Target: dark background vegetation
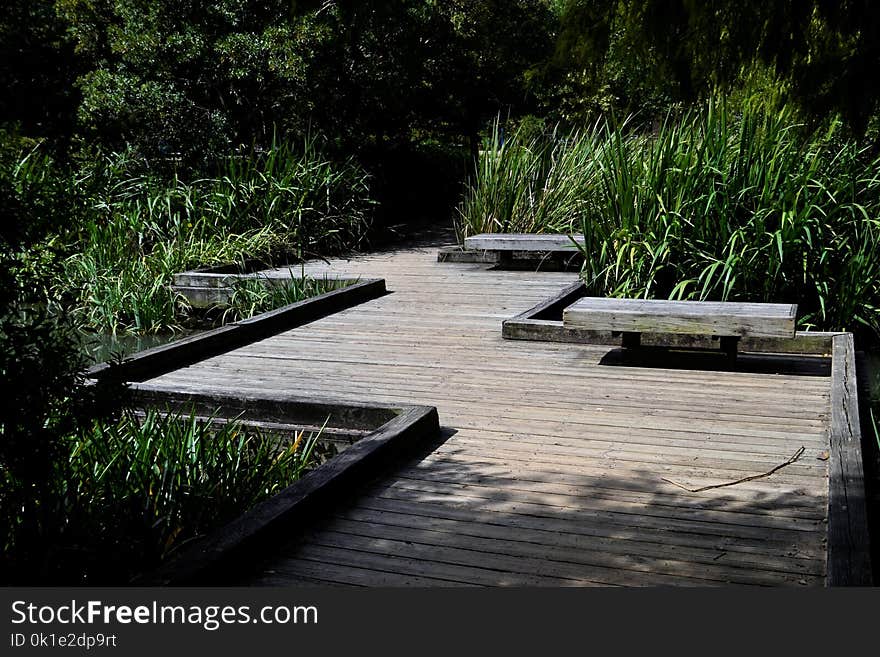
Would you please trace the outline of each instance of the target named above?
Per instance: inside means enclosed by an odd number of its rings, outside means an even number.
[[[665,118],[721,93],[735,105],[751,93],[771,95],[796,108],[800,120],[813,127],[838,117],[846,138],[861,143],[871,159],[880,150],[880,4],[869,0],[633,0],[175,0],[8,0],[0,17],[0,371],[4,403],[0,418],[0,510],[4,515],[4,571],[15,569],[30,583],[42,582],[64,511],[58,464],[65,459],[62,438],[114,412],[81,385],[84,363],[71,348],[71,309],[57,304],[57,263],[79,252],[87,253],[98,270],[117,254],[177,240],[198,221],[186,199],[216,197],[219,190],[237,199],[276,188],[311,161],[272,161],[277,144],[318,144],[326,173],[311,191],[334,193],[334,208],[309,209],[313,227],[341,208],[356,215],[350,226],[372,224],[367,239],[403,222],[449,222],[491,121],[500,115],[502,130],[548,131],[579,129],[602,117],[633,117],[630,124],[651,131]],[[124,234],[113,250],[84,243],[140,220],[143,199],[162,198],[169,209],[146,227]],[[210,225],[224,242],[228,231],[257,230],[269,203],[259,200]],[[353,184],[359,185],[355,203],[338,197]],[[201,252],[191,249],[168,266],[187,263]],[[343,247],[361,243],[360,227],[349,241],[338,239]],[[124,318],[138,327],[141,317]]]
[[[762,1],[614,0],[364,0],[360,1],[188,0],[170,3],[111,0],[12,0],[0,20],[0,121],[9,135],[42,140],[64,159],[132,148],[140,156],[202,171],[227,154],[242,148],[268,148],[277,133],[296,143],[309,134],[324,135],[333,153],[357,156],[388,188],[379,193],[392,204],[401,182],[432,190],[435,177],[456,178],[467,169],[450,167],[448,161],[475,152],[488,121],[496,115],[578,127],[603,113],[639,113],[646,122],[664,115],[670,107],[691,104],[721,89],[734,92],[755,79],[799,105],[813,121],[839,112],[856,135],[876,134],[874,123],[880,91],[876,70],[880,62],[880,7],[869,1]],[[420,163],[415,177],[407,159]]]

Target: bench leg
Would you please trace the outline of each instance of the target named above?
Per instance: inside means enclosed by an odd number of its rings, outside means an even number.
[[[722,336],[720,339],[720,349],[725,352],[730,363],[736,362],[738,345],[740,338],[737,336]]]
[[[624,348],[633,349],[640,347],[641,341],[640,343],[641,333],[635,332],[622,332],[622,345]]]

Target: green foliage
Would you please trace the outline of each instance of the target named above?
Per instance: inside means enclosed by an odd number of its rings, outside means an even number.
[[[345,153],[358,152],[378,160],[377,153],[419,141],[423,134],[473,136],[488,116],[523,97],[524,70],[550,48],[548,11],[538,0],[475,1],[389,0],[307,2],[216,0],[191,0],[181,3],[134,3],[123,0],[58,0],[57,6],[84,67],[78,83],[83,98],[78,113],[83,137],[115,151],[129,146],[147,157],[172,157],[192,167],[249,142],[266,147],[276,130],[294,140],[314,131],[328,135]]]
[[[820,121],[832,114],[840,114],[855,133],[864,133],[878,108],[880,85],[874,72],[880,63],[880,46],[875,36],[880,26],[880,5],[859,0],[831,2],[822,0],[771,2],[752,0],[697,2],[690,0],[639,0],[632,2],[566,0],[559,11],[559,32],[555,53],[543,70],[544,88],[550,113],[572,125],[610,110],[623,114],[639,111],[647,118],[662,114],[675,103],[689,104],[720,90],[726,93],[745,86],[757,68],[773,79],[773,86],[805,111],[805,116]]]
[[[69,441],[70,480],[66,492],[68,508],[65,542],[72,560],[58,570],[66,577],[77,576],[90,583],[125,583],[131,576],[155,566],[181,546],[231,520],[301,477],[314,463],[314,450],[319,434],[299,434],[294,441],[282,442],[276,437],[245,429],[237,421],[214,427],[193,415],[148,413],[142,418],[128,411],[116,422],[100,422]]]
[[[0,292],[0,303],[12,302],[11,296],[22,294],[32,299],[37,290],[44,290],[48,284],[56,254],[53,242],[47,236],[69,224],[71,215],[75,213],[79,199],[73,177],[50,156],[40,142],[21,137],[16,134],[0,129],[0,269],[4,274],[2,278],[7,284],[25,278],[28,284],[15,285],[15,294],[11,287],[5,286]]]
[[[520,141],[516,134],[503,144],[488,143],[476,179],[460,208],[459,232],[463,235],[481,232],[582,232],[585,236],[585,280],[594,295],[798,302],[803,326],[835,329],[860,327],[880,332],[880,159],[871,157],[857,142],[843,137],[839,123],[833,122],[818,132],[805,129],[789,109],[769,110],[758,104],[747,104],[740,116],[729,114],[723,105],[710,104],[705,108],[667,119],[652,136],[602,120],[591,129],[569,135]]]
[[[339,288],[345,283],[326,278],[317,279],[309,276],[294,277],[292,270],[288,270],[291,278],[283,279],[270,279],[266,277],[246,278],[237,279],[232,286],[232,294],[227,307],[223,310],[222,323],[246,319],[258,314],[280,308]]]
[[[191,418],[162,419],[152,413],[142,422],[128,413],[117,419],[126,394],[109,376],[106,383],[86,384],[84,373],[87,362],[79,347],[83,325],[149,329],[173,321],[173,301],[164,284],[179,267],[215,258],[234,259],[269,248],[276,241],[300,254],[316,242],[340,244],[353,237],[340,224],[349,220],[359,234],[364,217],[336,216],[355,202],[331,186],[350,184],[331,164],[283,151],[290,164],[261,168],[254,162],[244,175],[240,162],[229,165],[225,179],[166,185],[148,176],[130,177],[124,157],[93,166],[74,175],[32,145],[24,152],[10,139],[0,167],[3,216],[0,261],[0,396],[0,582],[36,584],[124,583],[139,570],[151,567],[182,542],[239,513],[297,477],[309,463],[315,438],[285,448],[270,438],[241,432],[235,423],[219,430],[208,429]],[[234,214],[223,195],[230,186],[247,185],[250,176],[254,185],[276,186],[280,191],[273,196],[261,190],[249,207],[237,202]],[[238,234],[239,226],[254,220],[248,212],[260,215],[267,224]],[[326,217],[329,236],[306,235],[322,224],[309,213]],[[59,264],[53,244],[74,254]],[[71,298],[56,298],[56,291],[74,298],[73,316],[65,311]],[[72,215],[84,221],[82,227],[70,221]],[[356,180],[364,175],[351,167]]]
[[[13,506],[22,499],[3,496],[3,554],[0,580],[5,583],[50,584],[126,584],[132,577],[154,567],[180,547],[231,520],[301,477],[316,461],[315,449],[319,434],[299,434],[291,442],[245,429],[236,421],[217,426],[189,414],[148,412],[142,417],[129,410],[116,419],[101,419],[73,428],[54,443],[54,453],[45,459],[51,466],[45,490],[30,486],[31,500],[27,506]],[[29,536],[29,526],[38,518],[43,521],[43,532],[36,538]]]
[[[85,361],[77,348],[76,327],[65,313],[51,312],[45,304],[46,272],[52,266],[43,262],[44,250],[37,249],[46,226],[55,224],[66,206],[63,180],[57,176],[53,162],[32,149],[23,155],[16,149],[0,154],[0,195],[3,217],[0,227],[0,397],[0,518],[4,519],[0,528],[0,572],[12,567],[40,578],[55,558],[50,547],[58,541],[64,480],[65,436],[90,425],[95,418],[111,415],[123,392],[112,384],[84,386]],[[52,254],[45,255],[51,264]]]
[[[470,234],[489,232],[572,232],[572,226],[584,204],[583,198],[595,168],[595,135],[575,133],[566,139],[554,133],[547,137],[526,127],[505,138],[500,123],[496,122],[481,152],[474,181],[470,186],[459,208],[457,231],[461,239]]]
[[[29,305],[13,302],[0,309],[0,394],[3,400],[0,409],[0,516],[3,520],[0,530],[0,573],[13,568],[34,576],[33,584],[45,574],[55,559],[54,549],[62,529],[64,513],[63,495],[66,478],[66,436],[89,427],[95,418],[110,415],[122,397],[122,390],[110,385],[84,385],[84,359],[76,348],[77,338],[73,327],[65,317],[49,314]]]
[[[129,164],[124,156],[114,156],[82,173],[83,184],[89,189],[89,205],[81,228],[67,237],[72,253],[64,262],[54,287],[81,321],[97,331],[146,333],[175,328],[184,301],[168,287],[174,274],[198,266],[243,261],[252,258],[291,260],[355,247],[363,237],[370,222],[372,204],[367,175],[351,160],[337,164],[321,156],[310,143],[300,152],[279,143],[269,151],[224,159],[217,175],[187,182],[176,176],[169,181],[153,174],[130,175],[129,168],[142,169],[144,164]]]

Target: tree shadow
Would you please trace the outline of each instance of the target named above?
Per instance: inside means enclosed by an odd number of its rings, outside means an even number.
[[[701,464],[687,465],[680,457],[651,463],[572,454],[557,448],[553,438],[525,441],[509,435],[513,450],[480,456],[473,444],[456,445],[455,430],[446,428],[442,436],[416,454],[392,465],[309,527],[292,531],[289,542],[262,561],[239,583],[251,585],[291,585],[357,584],[371,586],[451,586],[463,584],[490,586],[715,586],[719,585],[822,586],[825,580],[826,497],[810,488],[805,475],[817,465],[813,453],[763,479],[701,492],[690,492],[680,488],[725,483]],[[780,452],[762,457],[769,467],[755,461],[753,474],[763,472],[791,456]]]
[[[599,364],[616,367],[633,367],[661,369],[717,371],[729,371],[760,374],[784,374],[806,376],[828,377],[831,373],[831,359],[826,357],[782,354],[739,353],[735,361],[731,361],[726,354],[719,351],[699,349],[677,349],[653,346],[642,346],[635,349],[613,348],[600,359]]]

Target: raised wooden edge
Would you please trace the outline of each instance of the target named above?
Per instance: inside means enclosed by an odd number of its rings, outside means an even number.
[[[831,393],[831,425],[829,437],[830,446],[827,545],[827,586],[868,586],[873,585],[863,463],[854,339],[850,332],[833,337]]]
[[[468,250],[458,246],[451,246],[438,249],[437,256],[438,262],[457,263],[467,263],[494,264],[498,263],[500,259],[498,253],[489,251]]]
[[[524,320],[539,320],[544,319],[549,315],[557,313],[561,314],[564,309],[577,300],[585,296],[586,292],[586,286],[581,282],[577,282],[563,288],[555,295],[538,303],[538,304],[509,320],[505,320],[502,324],[514,323]]]
[[[270,285],[281,285],[295,277],[292,267],[286,270],[281,268],[271,269],[262,269],[242,273],[222,270],[230,267],[218,267],[218,271],[204,270],[192,270],[175,274],[170,288],[176,293],[185,297],[190,305],[197,308],[205,308],[219,304],[228,303],[234,292],[234,285],[237,281],[252,280],[264,282]],[[351,285],[360,281],[360,277],[355,277],[348,275],[324,275],[325,281]]]
[[[583,283],[579,282],[564,288],[554,296],[544,300],[523,313],[502,322],[502,337],[506,339],[589,344],[613,346],[620,346],[621,336],[615,332],[564,327],[563,321],[551,318],[562,314],[564,308],[587,294]],[[813,355],[830,356],[832,352],[832,339],[840,332],[797,331],[794,338],[778,338],[744,337],[739,342],[739,350],[744,352]],[[647,346],[685,347],[717,349],[718,343],[709,336],[642,333],[641,344]]]
[[[328,399],[276,395],[268,397],[273,403],[305,404],[332,407],[345,413],[373,408],[394,411],[395,416],[339,454],[277,494],[261,503],[191,547],[155,571],[138,579],[134,585],[152,586],[221,584],[233,580],[236,572],[259,559],[261,550],[291,539],[317,514],[381,471],[389,462],[414,448],[420,440],[437,437],[439,430],[439,420],[436,408],[427,406],[371,404],[358,404]],[[268,399],[264,396],[249,400]]]
[[[173,276],[172,289],[185,288],[227,288],[236,281],[245,280],[266,280],[270,282],[280,284],[291,279],[291,276],[284,276],[285,268],[274,268],[245,273],[192,270],[178,273]],[[348,282],[355,283],[362,279],[353,276],[328,274],[325,278],[329,281]],[[288,271],[293,271],[292,267]]]
[[[357,430],[373,430],[397,416],[401,407],[395,404],[346,402],[341,404],[333,400],[293,396],[285,393],[262,392],[258,395],[243,393],[226,393],[170,389],[160,384],[148,382],[133,384],[130,389],[132,403],[138,406],[162,407],[174,410],[194,410],[203,415],[211,415],[221,408],[226,416],[247,420],[259,420],[320,426],[327,420],[329,426]]]
[[[94,366],[88,370],[87,375],[92,378],[115,377],[125,381],[142,381],[267,337],[308,323],[339,311],[384,295],[386,291],[384,279],[364,279],[357,283],[267,312],[214,329],[183,338],[167,344],[140,351],[125,358],[118,364],[102,363]]]

